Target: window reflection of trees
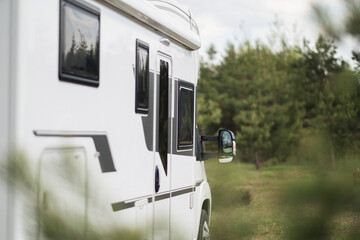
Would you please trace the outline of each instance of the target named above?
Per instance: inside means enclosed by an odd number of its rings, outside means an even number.
[[[147,50],[139,49],[138,52],[138,65],[137,72],[138,70],[137,89],[137,95],[138,107],[140,107],[146,109],[148,108],[148,83],[147,79],[148,73],[148,54]]]
[[[179,145],[181,146],[192,145],[193,141],[193,92],[184,88],[180,90],[180,105],[179,110],[180,108],[179,117]]]
[[[79,41],[76,41],[74,31],[72,37],[72,41],[70,49],[66,54],[63,67],[63,72],[69,74],[94,79],[98,79],[99,67],[99,42],[97,37],[95,47],[90,43],[90,47],[86,40],[80,29],[78,29],[79,34],[80,38]]]

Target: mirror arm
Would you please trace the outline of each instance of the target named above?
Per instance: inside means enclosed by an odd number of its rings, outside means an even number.
[[[217,136],[201,136],[201,142],[208,141],[218,141],[219,139],[219,137]]]
[[[216,158],[218,157],[218,153],[207,153],[203,152],[202,154],[201,152],[201,159],[202,161],[207,160],[212,158]]]
[[[198,155],[197,159],[198,161],[202,161],[213,158],[217,158],[218,157],[218,153],[211,153],[201,152],[199,157]],[[218,142],[219,141],[219,137],[217,136],[201,136],[200,144],[202,145],[204,141],[214,141]]]

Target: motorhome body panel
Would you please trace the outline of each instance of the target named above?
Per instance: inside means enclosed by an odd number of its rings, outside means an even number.
[[[196,238],[199,212],[202,199],[197,198],[199,189],[194,179],[199,179],[195,166],[199,164],[195,159],[193,147],[179,151],[176,144],[178,137],[177,119],[178,89],[180,82],[185,82],[196,90],[198,69],[198,53],[190,50],[186,43],[163,32],[155,31],[156,26],[150,26],[132,18],[129,14],[102,1],[80,1],[99,10],[100,16],[100,51],[99,86],[95,87],[59,80],[59,54],[61,19],[60,15],[62,4],[74,1],[18,0],[16,6],[17,36],[15,44],[16,52],[16,61],[14,65],[16,74],[16,105],[13,106],[17,116],[13,123],[17,149],[25,153],[29,162],[29,169],[40,181],[49,164],[63,156],[79,163],[75,168],[80,172],[86,172],[88,197],[76,201],[86,201],[87,224],[107,229],[121,225],[140,232],[147,238],[151,239],[162,230],[166,231],[168,236],[175,238],[177,233],[182,233],[185,238]],[[160,79],[159,56],[163,56],[171,64],[168,91],[169,146],[167,172],[162,165],[158,150],[159,136],[158,132]],[[145,42],[149,48],[149,95],[149,112],[145,114],[135,112],[136,53],[137,39]],[[158,229],[153,221],[157,216],[166,217],[168,222],[167,229]],[[156,164],[160,170],[160,190],[156,193],[154,188]],[[39,199],[48,199],[49,191],[38,188],[36,193]],[[18,214],[15,226],[24,229],[26,224]],[[19,231],[13,239],[26,239],[26,232]],[[49,181],[59,181],[61,176],[61,171],[51,175],[55,178]],[[167,46],[159,41],[167,37],[171,45]],[[151,118],[150,124],[144,124],[145,118]],[[149,143],[146,138],[147,131],[151,133]],[[16,209],[25,208],[20,201]],[[158,204],[166,206],[155,209]],[[193,117],[196,109],[193,105]],[[38,204],[47,204],[45,200]]]
[[[10,97],[11,87],[11,55],[13,34],[11,30],[14,23],[12,20],[12,13],[14,1],[6,0],[2,0],[0,3],[0,31],[2,35],[0,38],[0,112],[0,185],[0,239],[8,239],[11,237],[12,221],[12,212],[13,206],[11,205],[12,197],[11,190],[8,186],[7,181],[7,176],[4,167],[7,163],[10,146],[10,141],[9,137],[10,133],[10,122],[12,118],[11,111],[11,101]]]
[[[149,0],[149,2],[140,1],[122,0],[100,0],[98,1],[106,2],[110,4],[120,10],[125,12],[131,16],[139,20],[145,24],[157,30],[179,42],[183,44],[193,50],[199,49],[201,45],[200,39],[197,27],[195,22],[191,19],[191,15],[189,14],[190,19],[185,21],[179,21],[179,18],[173,17],[158,11],[158,10],[153,3],[162,2],[162,3],[170,2],[168,5],[176,6],[169,1],[161,1]],[[183,8],[179,9],[184,12]]]

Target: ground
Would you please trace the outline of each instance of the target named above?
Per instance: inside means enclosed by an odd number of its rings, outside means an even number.
[[[357,239],[360,224],[359,203],[359,195],[354,186],[353,180],[342,172],[335,174],[326,173],[313,166],[294,165],[286,164],[266,167],[256,170],[254,164],[234,162],[227,164],[221,164],[214,160],[210,160],[205,163],[209,183],[211,187],[213,201],[212,206],[211,231],[211,238],[215,240],[236,239]]]

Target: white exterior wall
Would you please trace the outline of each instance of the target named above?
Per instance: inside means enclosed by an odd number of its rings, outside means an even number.
[[[11,71],[10,58],[12,33],[11,28],[13,22],[11,18],[12,6],[17,1],[4,0],[0,0],[0,31],[1,35],[0,40],[0,214],[0,239],[7,239],[11,237],[11,220],[12,206],[9,205],[12,195],[9,191],[7,183],[7,179],[6,172],[4,168],[7,163],[7,154],[9,149],[10,115],[10,81]]]

